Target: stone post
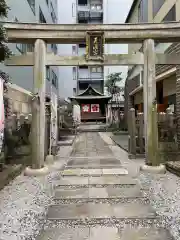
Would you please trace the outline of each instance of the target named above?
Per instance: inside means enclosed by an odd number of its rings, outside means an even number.
[[[144,112],[145,142],[145,144],[146,164],[151,166],[151,165],[155,166],[158,165],[157,153],[158,141],[157,121],[156,100],[156,91],[155,70],[155,55],[154,40],[150,39],[148,39],[144,41],[144,82],[143,86],[144,102]]]
[[[128,129],[128,133],[129,131],[129,130],[131,126],[131,122],[129,118],[129,113],[130,109],[134,108],[133,107],[133,103],[132,96],[128,95],[128,115],[127,113],[128,117],[127,122],[128,127],[127,125]]]
[[[39,169],[43,167],[44,167],[44,152],[45,130],[45,106],[46,74],[46,45],[44,41],[39,39],[37,39],[35,43],[34,54],[34,90],[33,88],[34,97],[32,101],[32,125],[31,129],[32,129],[31,135],[32,143],[31,141],[32,147],[32,166],[30,166],[34,169]]]
[[[144,153],[144,117],[143,113],[138,113],[139,121],[139,142],[140,152],[141,154]]]
[[[129,150],[130,154],[135,155],[136,155],[136,125],[135,110],[136,109],[132,108],[129,110],[129,114],[128,119],[130,123],[131,121],[131,124],[129,126]]]
[[[177,65],[176,68],[177,68],[176,75],[176,112],[177,128],[177,138],[178,150],[180,150],[180,65]]]

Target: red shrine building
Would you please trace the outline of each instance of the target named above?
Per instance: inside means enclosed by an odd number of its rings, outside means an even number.
[[[81,122],[91,122],[95,121],[102,122],[106,123],[107,107],[108,102],[111,98],[111,96],[106,96],[103,94],[99,92],[90,85],[89,85],[87,89],[83,92],[82,93],[77,95],[70,98],[73,102],[74,99],[80,106],[81,112]]]

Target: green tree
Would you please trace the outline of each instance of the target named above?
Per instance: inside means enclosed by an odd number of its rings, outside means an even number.
[[[110,93],[112,95],[116,94],[120,92],[120,89],[118,85],[117,84],[122,81],[121,72],[115,72],[117,73],[112,73],[107,76],[107,80],[105,82],[105,86],[107,89],[108,93]]]
[[[122,81],[121,72],[114,72],[116,73],[112,73],[107,76],[107,80],[105,82],[105,86],[107,89],[108,93],[112,95],[112,101],[115,102],[118,107],[118,123],[120,120],[120,109],[119,100],[121,89],[118,85],[118,83]],[[116,110],[113,110],[112,106],[111,105],[111,110],[113,117],[112,121],[114,121],[111,123],[115,123],[115,114]]]
[[[2,23],[0,23],[0,62],[4,61],[7,58],[11,55],[11,52],[8,47],[7,42],[8,42],[7,39],[5,28],[4,28]],[[0,17],[1,19],[6,18],[8,13],[9,7],[7,5],[5,0],[0,0]]]
[[[2,62],[11,55],[11,51],[9,49],[7,44],[8,42],[6,34],[6,30],[3,26],[2,20],[0,23],[0,63]],[[7,83],[9,82],[9,78],[8,74],[0,70],[0,76],[4,81],[4,101],[5,119],[6,119],[10,113],[9,101],[7,97],[6,98],[6,94],[8,90]],[[9,8],[7,5],[5,0],[0,0],[0,19],[5,19],[7,16]],[[2,152],[5,152],[5,145],[7,145],[9,144],[8,139],[9,139],[9,135],[7,132],[6,128],[5,127],[4,134],[3,148],[0,156],[0,169],[4,160],[4,154],[2,154]]]

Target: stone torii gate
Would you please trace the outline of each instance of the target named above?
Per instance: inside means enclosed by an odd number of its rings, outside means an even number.
[[[157,124],[154,125],[152,119],[152,110],[155,110],[156,91],[155,70],[155,64],[180,65],[180,55],[175,54],[173,55],[155,54],[155,41],[160,42],[180,42],[180,22],[166,23],[131,24],[95,25],[97,24],[89,25],[77,24],[69,25],[25,23],[17,23],[5,22],[4,26],[7,32],[8,40],[11,43],[29,43],[34,44],[34,53],[29,53],[19,56],[13,56],[5,62],[7,66],[34,66],[34,90],[35,98],[32,105],[32,135],[33,139],[32,144],[32,158],[33,162],[31,167],[35,173],[43,171],[44,165],[44,139],[45,117],[45,92],[46,66],[73,66],[86,65],[90,66],[107,65],[144,65],[144,83],[143,87],[144,97],[144,111],[145,131],[146,153],[146,163],[150,164],[158,161],[154,161],[157,157],[157,147],[158,141]],[[63,56],[55,55],[51,53],[47,53],[46,44],[77,44],[86,42],[87,55],[83,56]],[[131,43],[142,43],[144,53],[138,52],[132,55],[124,54],[116,54],[104,55],[104,44]],[[180,133],[180,119],[178,119],[178,130]]]

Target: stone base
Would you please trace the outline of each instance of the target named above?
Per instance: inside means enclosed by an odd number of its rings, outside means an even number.
[[[45,161],[47,165],[50,165],[54,163],[54,156],[52,155],[48,155],[47,154],[46,159]]]
[[[47,175],[49,172],[49,170],[47,166],[42,167],[44,168],[38,169],[33,169],[29,167],[26,168],[24,172],[24,175],[27,176],[40,176]]]
[[[162,174],[166,173],[166,167],[165,166],[161,164],[162,165],[156,166],[152,166],[144,165],[140,167],[140,171],[147,172],[147,173]]]

